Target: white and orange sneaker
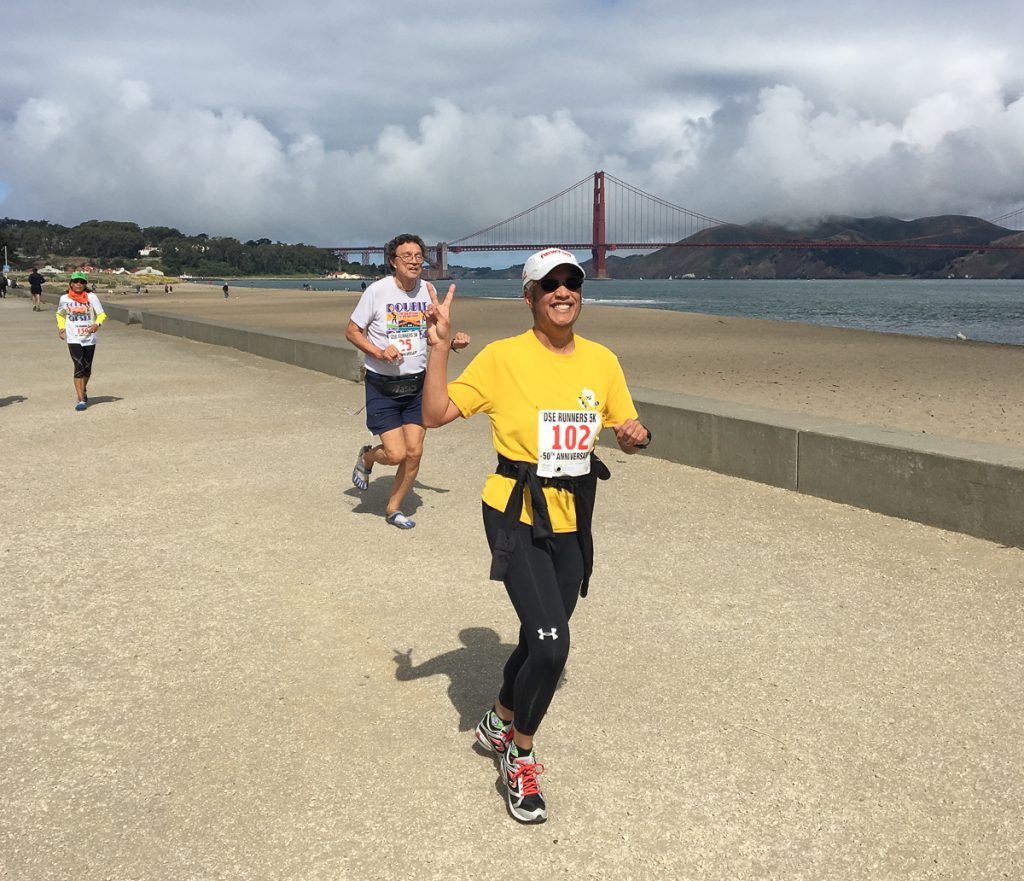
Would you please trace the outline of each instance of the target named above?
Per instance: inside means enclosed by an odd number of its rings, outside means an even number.
[[[488,710],[476,728],[475,733],[476,739],[484,748],[503,756],[512,740],[513,734],[513,724],[502,720],[492,710]]]

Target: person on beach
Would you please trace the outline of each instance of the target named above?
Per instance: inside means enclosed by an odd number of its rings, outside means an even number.
[[[222,286],[223,296],[225,299],[229,298],[229,287],[227,283]]]
[[[358,452],[351,480],[360,492],[368,489],[371,470],[376,464],[398,466],[385,512],[386,522],[402,529],[412,529],[416,523],[402,512],[401,506],[418,473],[422,456],[425,431],[421,410],[423,381],[427,354],[426,333],[426,312],[436,294],[432,285],[421,278],[426,245],[419,236],[406,233],[393,238],[385,247],[385,257],[392,274],[369,285],[362,294],[348,322],[345,338],[364,354],[365,375],[366,425],[370,432],[380,437],[380,443],[363,445]],[[469,345],[470,337],[460,332],[449,340],[450,350],[459,350]]]
[[[77,271],[71,274],[68,292],[60,297],[56,312],[56,320],[59,337],[67,342],[69,351],[74,367],[74,383],[77,399],[75,411],[85,411],[88,405],[87,385],[91,376],[97,333],[106,318],[102,305],[95,294],[87,290],[87,277],[85,273]]]
[[[33,267],[31,272],[28,276],[28,281],[33,311],[42,311],[42,296],[43,286],[45,279],[38,271],[37,267]]]
[[[6,298],[9,281],[6,275],[2,272],[0,272],[0,298]]]
[[[429,353],[425,381],[423,409],[424,425],[432,429],[483,411],[489,416],[499,464],[485,482],[482,501],[483,523],[491,554],[490,579],[502,581],[519,619],[519,642],[505,664],[498,699],[476,727],[476,740],[499,756],[510,814],[518,821],[535,824],[547,819],[547,806],[537,778],[544,769],[535,757],[534,738],[550,704],[567,659],[570,642],[569,623],[579,596],[586,596],[593,561],[591,526],[597,480],[609,478],[608,469],[593,452],[601,427],[612,428],[621,451],[631,454],[648,446],[652,435],[639,420],[618,359],[610,350],[573,332],[581,311],[585,272],[571,253],[552,246],[528,257],[523,269],[523,299],[533,315],[533,327],[523,334],[494,342],[483,349],[453,382],[446,382],[451,339],[451,307],[455,285],[440,303],[432,290],[427,316]]]

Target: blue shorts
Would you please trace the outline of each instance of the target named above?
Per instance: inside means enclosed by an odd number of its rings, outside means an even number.
[[[422,409],[423,393],[422,388],[417,394],[399,398],[388,397],[373,387],[364,379],[366,406],[366,425],[370,432],[376,435],[398,428],[405,424],[423,425]]]

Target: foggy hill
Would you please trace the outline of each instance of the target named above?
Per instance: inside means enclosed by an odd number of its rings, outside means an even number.
[[[976,278],[1024,278],[1024,252],[963,250],[857,249],[794,249],[771,247],[769,243],[806,240],[874,243],[895,241],[921,243],[1024,244],[1024,235],[972,216],[946,215],[906,221],[890,217],[831,217],[797,229],[766,223],[721,226],[702,231],[683,241],[718,245],[710,248],[666,248],[647,254],[622,257],[609,252],[606,263],[609,278],[665,278],[692,275],[701,278],[795,278],[938,277],[969,275]],[[763,248],[729,248],[720,246],[740,242],[767,243]],[[590,260],[583,264],[589,275],[592,269]]]

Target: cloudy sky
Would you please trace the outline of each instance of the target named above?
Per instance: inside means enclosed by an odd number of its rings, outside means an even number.
[[[958,212],[992,218],[1024,206],[1024,7],[1019,0],[852,0],[840,5],[790,0],[786,3],[599,0],[459,3],[441,0],[405,6],[321,0],[183,0],[156,2],[34,0],[5,6],[0,85],[0,216],[74,224],[95,217],[177,227],[187,232],[324,245],[378,243],[400,230],[419,231],[428,242],[454,239],[516,213],[600,169],[666,200],[727,221],[794,220],[832,214],[916,216]]]

